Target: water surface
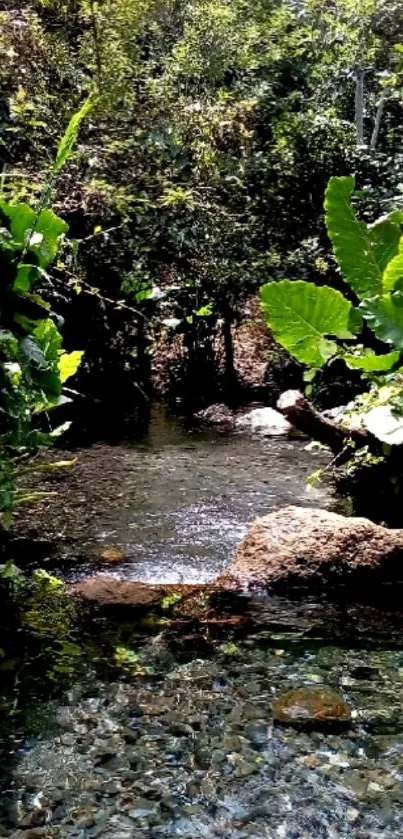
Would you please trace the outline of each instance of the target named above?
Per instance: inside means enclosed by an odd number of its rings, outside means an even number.
[[[212,431],[187,431],[178,423],[168,423],[161,419],[152,425],[149,437],[141,445],[120,447],[118,454],[120,474],[117,484],[120,500],[120,507],[111,526],[103,528],[101,517],[88,545],[89,553],[96,542],[100,546],[120,546],[125,556],[115,573],[122,578],[167,582],[204,582],[212,579],[225,567],[235,547],[256,517],[290,504],[325,507],[336,503],[328,485],[316,488],[307,485],[307,477],[330,461],[324,450],[308,450],[307,441],[290,437],[265,438],[244,433],[228,434]]]
[[[162,618],[140,625],[134,615],[80,613],[61,592],[57,597],[44,579],[37,583],[15,626],[4,640],[4,653],[0,663],[4,714],[1,732],[3,746],[0,836],[15,839],[174,839],[380,839],[395,839],[403,833],[403,615],[356,606],[341,606],[313,598],[301,602],[255,594],[228,605],[223,623],[177,622],[168,609]],[[307,491],[305,478],[327,460],[323,454],[313,455],[302,440],[264,439],[204,432],[193,433],[166,423],[154,425],[149,438],[138,445],[98,446],[83,452],[72,499],[67,483],[63,500],[65,512],[82,506],[82,529],[60,547],[63,560],[80,543],[81,565],[68,573],[76,576],[91,572],[96,549],[116,546],[125,560],[104,570],[127,578],[164,581],[209,580],[224,567],[234,547],[256,516],[289,504],[332,506],[337,502],[327,487]],[[342,731],[282,728],[272,721],[272,699],[291,687],[325,684],[340,691],[352,712],[352,723]],[[63,535],[64,522],[59,511],[58,527]]]

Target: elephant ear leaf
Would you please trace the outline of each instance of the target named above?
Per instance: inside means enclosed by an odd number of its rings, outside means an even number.
[[[375,247],[373,240],[381,234],[379,230],[372,238],[365,223],[357,219],[351,203],[351,198],[355,185],[354,177],[349,176],[344,177],[331,177],[325,195],[325,217],[328,234],[331,241],[336,259],[345,280],[358,297],[362,299],[375,296],[382,293],[382,272],[375,255],[381,251],[379,244]]]
[[[261,290],[261,301],[270,328],[275,339],[299,361],[313,368],[322,368],[327,361],[338,353],[338,344],[333,340],[329,340],[330,335],[344,340],[350,338],[361,328],[361,318],[350,302],[338,291],[326,286],[318,287],[309,282],[284,280],[265,284]]]
[[[368,226],[368,232],[375,258],[381,272],[385,272],[391,260],[399,254],[399,243],[401,236],[401,225],[403,221],[403,213],[400,211],[395,211],[381,218],[371,225]],[[390,290],[388,287],[384,290]]]
[[[398,244],[398,249],[396,253],[386,266],[383,276],[383,287],[385,292],[389,292],[394,290],[399,282],[399,281],[403,279],[403,237],[401,237]]]
[[[376,297],[371,300],[365,300],[360,304],[360,308],[368,325],[379,339],[393,346],[396,350],[403,351],[403,293],[397,291],[392,294],[391,293]]]

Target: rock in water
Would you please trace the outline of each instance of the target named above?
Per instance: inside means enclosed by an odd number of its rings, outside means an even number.
[[[280,591],[301,588],[331,592],[343,588],[349,593],[364,595],[379,593],[379,584],[403,582],[403,530],[391,530],[375,524],[364,518],[342,516],[325,510],[294,507],[288,507],[256,520],[240,545],[231,564],[215,583],[219,586],[236,588],[259,587]],[[387,596],[393,593],[391,585]]]
[[[163,584],[124,580],[101,573],[97,573],[69,586],[70,593],[88,603],[101,607],[133,607],[139,609],[161,611],[166,617],[171,611],[178,612],[190,619],[205,616],[205,612],[209,609],[209,597],[213,590],[213,585],[193,584]]]
[[[212,426],[221,426],[225,428],[232,428],[234,421],[234,415],[230,408],[223,403],[218,403],[209,406],[209,407],[200,411],[194,415],[194,419],[200,422],[200,423]]]
[[[314,727],[319,728],[348,726],[351,721],[351,711],[339,692],[326,685],[317,685],[315,686],[303,686],[292,689],[276,698],[273,703],[273,718],[276,723],[298,727]]]
[[[116,545],[103,545],[95,548],[93,552],[95,558],[99,560],[100,562],[113,564],[122,562],[126,559],[126,555],[123,549]]]
[[[100,606],[114,606],[119,605],[149,608],[157,606],[166,593],[163,586],[134,581],[121,580],[102,573],[98,573],[70,586],[70,592],[86,601],[94,603]]]
[[[289,433],[292,428],[291,424],[277,411],[268,407],[257,408],[242,416],[238,417],[235,421],[235,427],[248,429],[254,432],[266,435],[281,435]]]

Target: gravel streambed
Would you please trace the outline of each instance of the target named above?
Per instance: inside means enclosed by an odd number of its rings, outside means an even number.
[[[1,838],[64,837],[68,839],[126,839],[186,837],[247,839],[393,839],[403,832],[403,649],[354,649],[299,641],[297,633],[275,633],[262,628],[252,636],[234,641],[215,641],[213,657],[176,661],[161,634],[124,660],[111,679],[100,678],[91,663],[87,679],[70,687],[61,701],[48,702],[41,732],[20,745],[2,795]],[[275,724],[272,717],[272,700],[294,687],[324,684],[340,691],[352,714],[351,724],[341,730],[321,730],[311,721],[297,729]]]

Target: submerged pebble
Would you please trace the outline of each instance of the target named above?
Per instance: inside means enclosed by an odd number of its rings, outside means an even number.
[[[280,657],[272,653],[278,648],[261,638],[255,644],[238,642],[237,664],[219,653],[211,660],[170,663],[169,673],[154,679],[93,680],[85,691],[73,693],[52,711],[58,727],[31,739],[29,747],[16,756],[12,782],[3,797],[0,836],[9,839],[61,839],[172,839],[176,836],[239,839],[312,839],[397,839],[403,823],[403,737],[392,713],[388,723],[396,729],[376,734],[372,715],[379,719],[382,702],[380,683],[396,707],[403,702],[403,685],[392,678],[396,668],[403,665],[403,651],[344,651],[342,657],[325,650],[285,649]],[[366,677],[343,689],[345,697],[337,688],[346,670]],[[311,673],[319,673],[326,659],[326,684],[312,684]],[[217,677],[225,682],[226,691],[216,691]],[[351,721],[351,707],[358,713]]]
[[[275,722],[283,725],[322,727],[346,726],[350,724],[352,719],[351,710],[347,705],[340,693],[326,685],[314,686],[306,685],[294,688],[279,696],[273,701],[273,718]]]

